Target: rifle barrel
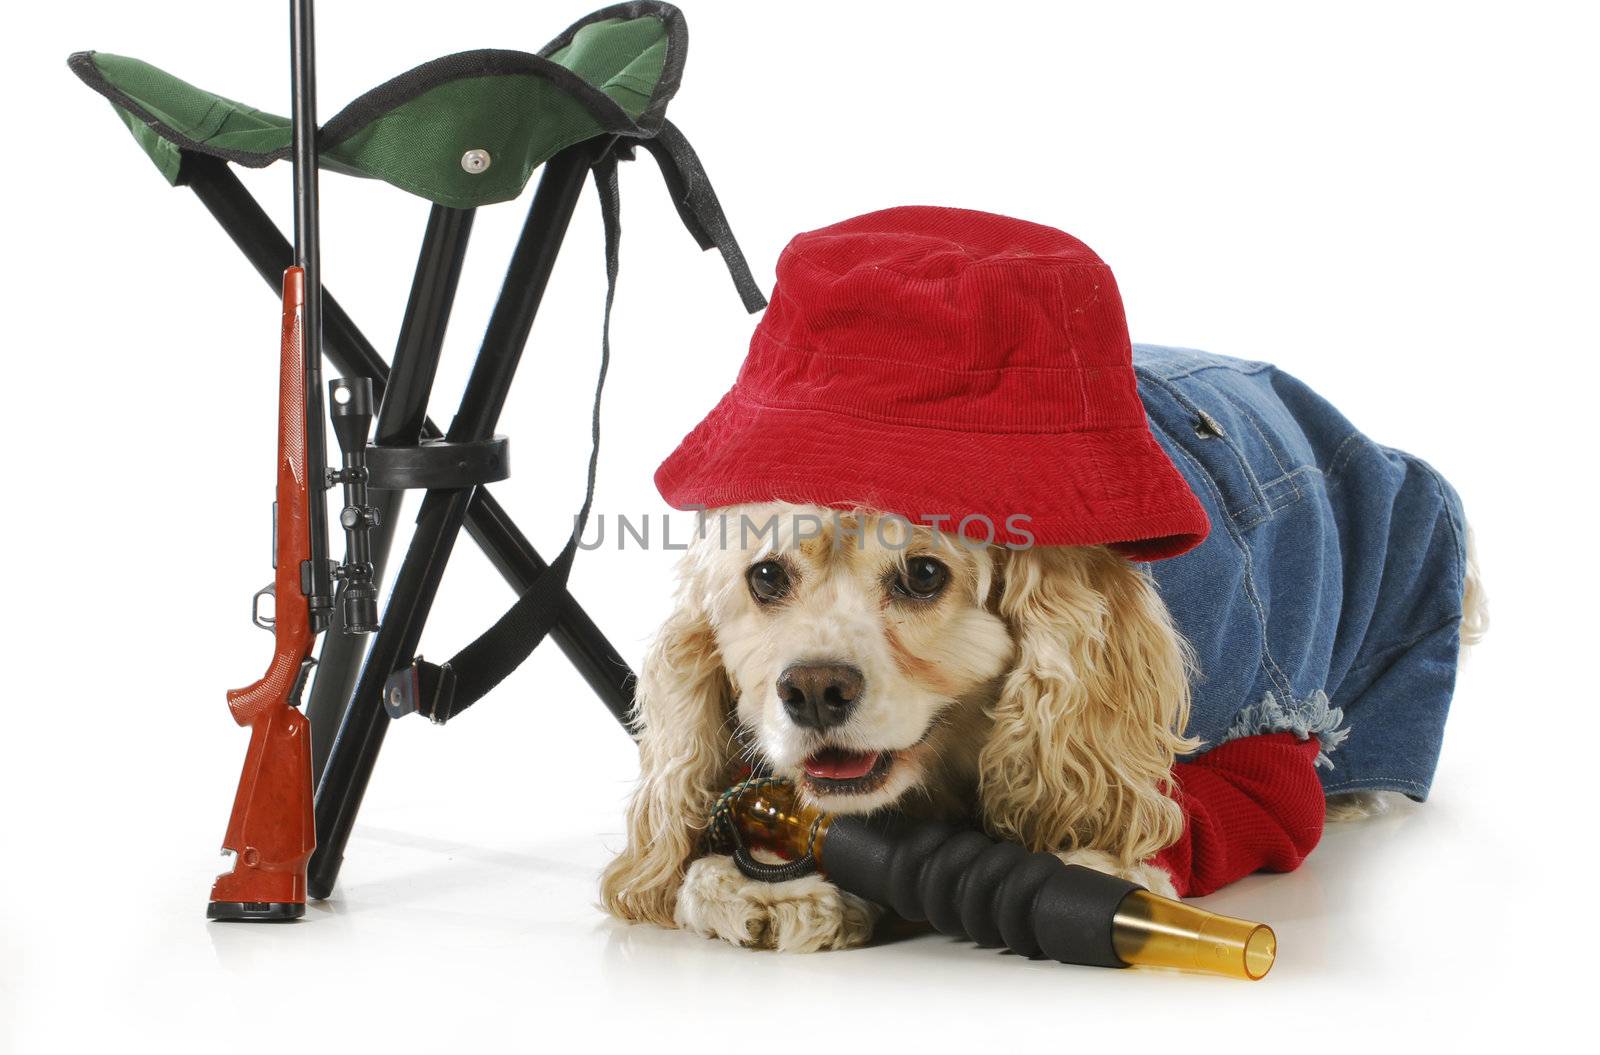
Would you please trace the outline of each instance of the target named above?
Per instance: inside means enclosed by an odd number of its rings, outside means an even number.
[[[294,211],[295,264],[303,269],[305,289],[304,330],[307,448],[307,466],[313,498],[309,517],[310,543],[309,573],[304,578],[313,632],[326,628],[333,607],[333,585],[329,568],[326,502],[324,496],[327,463],[322,378],[322,288],[320,268],[316,90],[313,0],[291,0],[291,116]]]

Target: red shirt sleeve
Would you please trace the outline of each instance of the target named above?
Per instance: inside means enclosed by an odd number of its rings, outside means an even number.
[[[1185,829],[1179,840],[1155,856],[1154,862],[1169,872],[1180,896],[1202,896],[1259,870],[1282,872],[1295,870],[1319,841],[1325,820],[1326,801],[1314,768],[1320,746],[1315,738],[1303,741],[1288,732],[1246,737],[1226,742],[1194,759],[1174,765],[1174,796],[1185,813]]]

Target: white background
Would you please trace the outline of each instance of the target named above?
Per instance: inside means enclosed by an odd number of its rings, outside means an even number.
[[[593,907],[596,873],[618,841],[634,749],[553,648],[546,647],[481,707],[443,731],[414,718],[392,729],[335,897],[289,928],[207,926],[201,915],[247,735],[227,717],[222,691],[260,675],[269,641],[246,624],[248,595],[266,580],[277,324],[274,300],[188,192],[168,189],[101,100],[70,76],[62,60],[82,47],[136,55],[224,95],[288,111],[286,4],[154,0],[26,5],[7,13],[4,299],[8,436],[0,760],[0,1032],[21,1050],[337,1048],[831,1050],[1116,1046],[1121,1050],[1414,1050],[1464,1040],[1538,1045],[1575,1025],[1592,990],[1594,847],[1594,366],[1596,354],[1595,24],[1583,5],[752,3],[687,2],[693,47],[673,116],[698,148],[762,284],[793,233],[894,203],[942,203],[1004,212],[1066,228],[1097,248],[1118,274],[1135,338],[1276,361],[1323,392],[1376,439],[1423,454],[1458,486],[1478,532],[1496,626],[1463,673],[1431,803],[1333,832],[1298,874],[1250,878],[1208,903],[1276,926],[1283,956],[1262,984],[1035,964],[930,936],[811,958],[745,952],[675,932],[615,926]],[[651,161],[623,168],[623,265],[598,511],[661,514],[652,469],[733,379],[750,329],[719,262],[682,232]],[[504,418],[518,473],[496,490],[545,552],[558,550],[579,497],[603,285],[598,212],[586,195]],[[553,3],[320,3],[322,116],[384,79],[439,54],[485,46],[534,50],[587,10]],[[323,181],[326,281],[381,350],[392,347],[427,205],[384,185],[332,176]],[[573,590],[633,662],[668,608],[672,554],[634,549],[585,554]],[[525,206],[482,209],[433,408],[448,419]],[[448,655],[511,600],[469,541],[460,543],[424,647]],[[288,166],[244,175],[279,220],[288,219]]]

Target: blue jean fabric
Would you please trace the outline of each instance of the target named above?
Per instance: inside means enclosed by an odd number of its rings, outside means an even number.
[[[1153,433],[1204,504],[1212,525],[1207,541],[1181,557],[1148,565],[1161,593],[1199,662],[1188,732],[1204,741],[1200,751],[1240,736],[1287,730],[1320,740],[1319,774],[1326,792],[1382,788],[1425,800],[1435,771],[1456,674],[1465,569],[1465,523],[1459,498],[1439,474],[1419,458],[1372,442],[1307,386],[1269,364],[1231,359],[1191,350],[1139,345],[1133,362]]]

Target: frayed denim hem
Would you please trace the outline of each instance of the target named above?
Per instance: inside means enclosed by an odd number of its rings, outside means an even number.
[[[1237,716],[1224,737],[1224,742],[1246,737],[1281,732],[1292,732],[1303,740],[1316,736],[1321,748],[1315,761],[1317,766],[1329,769],[1334,767],[1330,755],[1349,735],[1349,727],[1341,727],[1344,717],[1342,709],[1332,706],[1325,692],[1319,690],[1302,700],[1285,702],[1272,692],[1266,693],[1260,702],[1245,707]]]

